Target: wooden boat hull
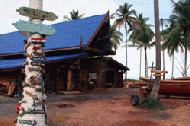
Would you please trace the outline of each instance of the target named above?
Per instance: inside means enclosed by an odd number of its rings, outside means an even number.
[[[159,91],[159,94],[162,95],[166,95],[171,96],[169,95],[185,96],[190,96],[190,80],[188,79],[184,79],[184,80],[180,78],[180,79],[163,80],[162,79]],[[153,84],[154,80],[152,80],[145,78],[141,78],[141,79],[143,83],[140,87],[141,89],[143,85],[146,86],[151,86]]]

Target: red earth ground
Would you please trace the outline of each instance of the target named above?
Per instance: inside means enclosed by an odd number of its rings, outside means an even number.
[[[190,98],[176,97],[172,97],[168,99],[161,97],[161,102],[165,105],[167,109],[163,111],[158,111],[144,110],[137,108],[131,106],[130,101],[130,97],[129,95],[134,93],[134,89],[108,89],[104,90],[97,90],[87,94],[78,95],[66,97],[65,96],[54,96],[50,97],[55,101],[51,101],[47,103],[48,109],[49,126],[190,126]],[[14,126],[15,124],[13,123],[16,116],[17,115],[13,113],[8,112],[3,114],[0,113],[0,126]],[[0,109],[14,109],[14,104],[7,104],[5,105],[1,104]],[[59,97],[59,99],[55,100],[56,98]]]

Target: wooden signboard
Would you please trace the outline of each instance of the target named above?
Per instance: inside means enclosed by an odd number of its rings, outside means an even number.
[[[44,20],[53,21],[57,19],[58,19],[58,15],[57,17],[54,13],[50,12],[48,12],[36,9],[34,9],[26,7],[21,7],[15,11],[19,12],[20,15],[26,16],[31,18],[36,19]]]
[[[33,55],[35,55],[41,57],[45,57],[45,53],[41,53],[34,51],[33,50]]]
[[[51,35],[55,33],[55,29],[52,27],[48,25],[39,24],[35,24],[30,21],[26,21],[20,20],[15,23],[12,24],[20,31],[24,31],[32,33],[37,33],[47,35]]]
[[[31,65],[36,66],[42,66],[40,67],[45,66],[44,62],[42,61],[33,61],[32,60]],[[29,69],[29,71],[40,71],[42,70],[34,69]]]
[[[45,47],[45,43],[36,41],[32,41],[29,43],[36,45],[34,44],[38,45],[42,45],[40,46]]]
[[[31,60],[35,62],[36,60],[36,62],[41,61],[45,62],[46,58],[44,57],[40,57],[34,56],[30,58],[32,59]]]
[[[34,101],[32,105],[33,107],[37,106],[41,106],[42,104],[42,102],[40,101]]]
[[[37,123],[33,120],[23,120],[19,119],[19,123],[25,125],[29,125],[33,126]]]
[[[167,73],[169,72],[167,71],[155,70],[151,70],[151,73],[157,73],[155,74],[164,73],[164,74]]]

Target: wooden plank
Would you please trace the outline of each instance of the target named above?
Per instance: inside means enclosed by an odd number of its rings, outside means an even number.
[[[55,33],[55,29],[53,27],[49,25],[39,24],[35,24],[30,21],[26,21],[20,20],[15,23],[12,24],[20,31],[24,31],[32,33],[37,33],[47,35],[51,35]]]
[[[153,76],[164,76],[162,74],[158,73],[157,74],[153,74]]]
[[[33,19],[39,19],[44,20],[53,21],[59,18],[58,17],[57,15],[56,15],[52,12],[48,12],[36,9],[25,7],[21,7],[15,11],[19,12],[19,14],[25,16],[29,17]]]
[[[167,71],[155,70],[151,70],[151,73],[164,73],[164,74],[169,72]]]

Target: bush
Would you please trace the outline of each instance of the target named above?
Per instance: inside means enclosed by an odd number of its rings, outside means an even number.
[[[149,109],[164,110],[165,109],[164,105],[160,102],[160,100],[149,97],[144,98],[141,102],[140,101],[139,107],[143,109]]]

